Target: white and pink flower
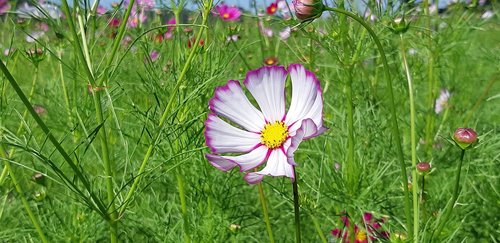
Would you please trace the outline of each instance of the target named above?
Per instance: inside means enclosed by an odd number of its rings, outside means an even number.
[[[323,125],[323,101],[320,83],[313,72],[306,70],[301,64],[291,64],[287,70],[281,66],[264,67],[247,72],[244,84],[260,108],[259,110],[250,102],[242,88],[239,81],[230,80],[224,85],[216,89],[214,96],[209,102],[210,113],[205,123],[205,133],[206,143],[212,153],[205,156],[213,166],[223,171],[228,171],[238,166],[241,172],[246,172],[245,180],[252,185],[261,182],[264,176],[285,176],[295,180],[294,168],[296,164],[294,160],[294,153],[302,141],[319,135],[327,130]],[[285,83],[289,74],[291,79],[292,93],[291,102],[287,112],[285,103]],[[248,172],[267,162],[262,170],[255,172]],[[221,155],[225,153],[233,153],[230,155]]]

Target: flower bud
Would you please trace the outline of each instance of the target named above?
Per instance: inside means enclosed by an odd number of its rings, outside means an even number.
[[[416,166],[417,171],[421,174],[424,175],[425,175],[430,172],[431,166],[429,162],[419,162]]]
[[[324,10],[324,6],[321,0],[293,0],[293,3],[296,17],[300,20],[309,20],[317,18],[321,16],[321,15]]]
[[[460,148],[465,150],[466,149],[477,142],[478,138],[477,139],[477,134],[473,129],[469,128],[458,128],[455,132],[453,138],[453,139]]]
[[[402,34],[406,32],[409,28],[409,23],[406,22],[404,18],[404,17],[400,18],[397,18],[392,21],[391,25],[391,29],[393,33],[398,34]]]

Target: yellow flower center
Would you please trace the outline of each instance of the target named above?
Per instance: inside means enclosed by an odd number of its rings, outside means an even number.
[[[366,240],[367,240],[367,236],[365,232],[361,230],[360,230],[356,233],[355,238],[356,240],[362,242]]]
[[[227,13],[224,13],[223,15],[223,19],[227,19],[231,16]]]
[[[285,122],[277,121],[273,123],[267,123],[264,127],[264,128],[261,132],[261,143],[268,147],[268,148],[273,149],[280,147],[286,140],[288,136],[288,127],[283,123]]]

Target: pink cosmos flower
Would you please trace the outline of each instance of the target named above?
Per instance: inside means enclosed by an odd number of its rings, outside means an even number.
[[[106,8],[101,5],[99,5],[96,10],[97,15],[103,15],[107,12]]]
[[[440,93],[440,96],[436,99],[435,104],[435,113],[438,114],[448,107],[448,101],[451,95],[449,91],[446,89],[442,89]]]
[[[276,176],[285,176],[294,180],[294,167],[296,163],[294,159],[294,153],[302,141],[322,134],[326,129],[323,125],[323,103],[322,92],[319,81],[314,74],[299,64],[291,64],[286,71],[282,66],[263,67],[248,72],[243,83],[261,109],[258,109],[250,102],[238,81],[230,80],[224,85],[216,89],[213,97],[209,102],[210,113],[205,123],[206,128],[204,133],[207,145],[212,152],[205,155],[209,162],[215,167],[223,171],[227,171],[238,166],[241,172],[246,172],[245,179],[248,183],[253,184],[260,183],[265,175]],[[285,105],[285,83],[289,74],[291,79],[292,93],[290,106],[287,113]],[[248,172],[267,162],[262,170],[255,172]],[[238,153],[241,155],[221,155],[225,153]]]
[[[169,26],[168,28],[167,26],[167,31],[164,35],[165,40],[166,39],[170,39],[174,36],[173,35],[174,26]],[[175,25],[176,23],[176,22],[175,18],[172,18],[168,20],[167,25]]]
[[[288,39],[290,37],[291,33],[291,28],[288,26],[283,29],[283,30],[279,32],[280,39],[284,41]]]
[[[158,60],[159,56],[159,52],[158,52],[155,50],[154,50],[150,52],[149,57],[152,62],[154,62]],[[144,60],[146,64],[148,61],[147,59]]]
[[[7,0],[0,0],[0,15],[2,15],[6,13],[6,12],[10,10],[11,7]]]
[[[364,243],[373,242],[384,239],[385,240],[389,239],[390,233],[381,229],[381,224],[387,220],[385,218],[375,219],[371,213],[365,212],[363,216],[363,220],[361,225],[354,224],[354,243]],[[350,239],[348,230],[350,223],[350,221],[347,215],[345,215],[340,217],[343,224],[343,228],[336,228],[331,231],[331,233],[335,238],[340,239],[342,238],[342,242],[350,242]]]
[[[153,0],[136,0],[132,8],[131,14],[127,22],[127,27],[132,28],[136,28],[140,23],[144,23],[147,19],[147,14],[151,9],[155,7],[155,1]],[[126,0],[124,3],[125,6],[128,6],[130,0]]]
[[[223,3],[221,3],[215,7],[216,12],[213,14],[217,15],[223,20],[227,22],[235,21],[239,20],[239,18],[241,15],[241,11],[236,7],[231,7]]]

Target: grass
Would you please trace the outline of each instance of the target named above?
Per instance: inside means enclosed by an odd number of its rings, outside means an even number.
[[[30,103],[43,106],[46,111],[39,116],[77,166],[76,173],[56,150],[30,114],[24,115],[26,109],[5,76],[1,75],[0,144],[5,151],[14,150],[13,156],[2,157],[2,168],[9,163],[23,190],[21,195],[8,175],[0,186],[0,238],[6,241],[41,241],[20,199],[25,197],[49,242],[68,241],[109,241],[109,224],[92,206],[95,201],[86,201],[92,191],[108,208],[106,180],[112,178],[113,205],[125,212],[118,217],[118,239],[122,241],[265,242],[268,238],[256,186],[249,186],[237,170],[222,173],[206,162],[203,132],[208,101],[213,95],[214,89],[231,79],[243,80],[247,70],[261,67],[264,57],[277,56],[280,64],[301,63],[316,73],[324,92],[324,118],[328,133],[302,144],[295,156],[298,166],[302,240],[306,243],[334,239],[329,230],[343,226],[339,216],[347,209],[353,219],[360,219],[365,211],[389,219],[382,227],[391,233],[391,241],[398,241],[396,234],[406,234],[402,186],[394,139],[391,134],[390,113],[382,64],[374,43],[360,25],[348,20],[345,24],[347,32],[339,32],[339,20],[335,17],[322,18],[300,28],[287,41],[259,36],[256,17],[244,15],[241,22],[227,23],[211,16],[203,35],[204,45],[195,50],[192,62],[187,61],[190,51],[186,43],[201,27],[202,16],[196,11],[190,14],[192,20],[183,19],[189,25],[177,28],[173,39],[154,43],[155,29],[140,37],[143,32],[167,22],[165,17],[154,16],[140,29],[129,29],[125,34],[135,40],[134,45],[121,45],[111,66],[104,66],[110,54],[112,29],[106,26],[109,15],[92,18],[86,24],[87,40],[93,71],[105,87],[99,91],[104,123],[99,123],[82,61],[76,54],[66,22],[54,24],[36,45],[25,41],[25,35],[35,28],[35,19],[19,26],[8,16],[2,19],[0,48],[14,47],[16,51],[1,58],[26,95],[34,90]],[[457,6],[443,14],[429,16],[432,30],[427,29],[427,17],[420,13],[403,36],[407,48],[414,50],[407,58],[414,82],[416,139],[435,138],[433,145],[417,143],[417,160],[432,162],[433,170],[426,178],[425,206],[421,209],[420,242],[428,237],[453,191],[453,179],[461,151],[449,142],[456,127],[473,127],[481,137],[477,148],[467,151],[462,171],[461,192],[451,218],[435,242],[494,242],[500,237],[498,164],[500,160],[498,97],[500,93],[498,66],[500,53],[500,25],[497,16],[487,20],[481,19],[482,7],[468,9]],[[407,174],[411,171],[410,121],[407,82],[400,55],[400,37],[388,29],[393,15],[386,13],[371,25],[381,40],[387,55],[392,76]],[[290,180],[286,178],[265,178],[263,182],[274,237],[278,242],[293,241],[293,194]],[[162,114],[172,97],[173,104],[165,119],[164,127],[131,201],[125,201],[148,147],[157,135]],[[429,61],[431,57],[434,82],[432,93],[446,87],[452,93],[446,111],[437,115],[429,104]],[[346,87],[351,77],[352,83],[354,154],[354,171],[346,171],[349,136]],[[105,126],[112,177],[106,175],[99,137]],[[298,23],[277,18],[263,18],[264,24],[277,30]],[[45,55],[38,65],[26,58],[25,50],[44,47]],[[37,172],[45,175],[46,185],[37,184],[31,177]],[[226,36],[237,32],[242,38],[235,43],[226,43]],[[87,192],[77,174],[81,174],[91,183]],[[187,62],[184,80],[176,92],[176,84]],[[158,60],[147,59],[152,49],[161,53]],[[58,39],[53,31],[67,33],[63,39]],[[344,55],[358,50],[357,59]],[[433,123],[428,134],[428,116]],[[183,28],[192,28],[194,32],[185,32]]]

